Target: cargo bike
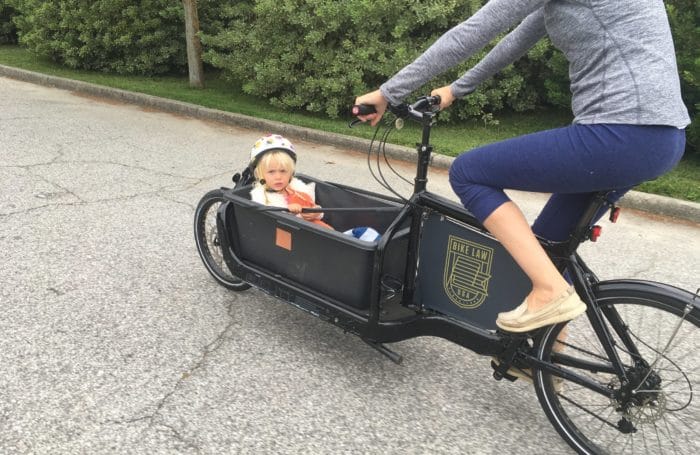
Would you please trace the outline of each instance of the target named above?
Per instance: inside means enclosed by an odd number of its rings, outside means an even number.
[[[502,332],[494,325],[498,312],[511,310],[529,291],[529,280],[502,247],[463,206],[425,190],[431,154],[430,134],[437,117],[439,98],[423,97],[411,105],[389,106],[398,126],[404,119],[419,122],[423,131],[417,148],[417,166],[413,193],[408,200],[300,175],[301,180],[316,183],[316,199],[335,231],[316,226],[277,208],[264,207],[249,200],[253,179],[249,168],[233,176],[234,187],[209,191],[196,207],[194,228],[197,249],[207,269],[219,284],[234,291],[244,291],[252,286],[355,335],[397,363],[402,357],[384,344],[421,336],[439,336],[490,358],[495,379],[532,381],[544,412],[563,439],[578,453],[699,453],[700,408],[694,393],[700,380],[700,331],[700,296],[662,283],[628,279],[600,281],[576,251],[581,243],[595,240],[601,228],[592,222],[608,210],[613,222],[620,210],[608,201],[609,191],[592,194],[589,207],[566,242],[541,242],[559,269],[565,273],[588,308],[585,316],[523,334]],[[355,226],[373,226],[382,236],[371,243],[341,233]],[[368,153],[381,153],[388,132],[373,140]],[[372,107],[354,106],[355,116]],[[379,170],[384,186],[390,188]]]

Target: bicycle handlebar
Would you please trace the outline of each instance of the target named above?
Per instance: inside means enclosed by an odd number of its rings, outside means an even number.
[[[400,118],[410,118],[417,121],[423,120],[425,112],[429,112],[434,113],[438,111],[441,101],[440,96],[427,96],[421,97],[414,103],[409,105],[404,103],[396,105],[389,104],[388,110]],[[367,115],[377,112],[373,105],[361,104],[352,106],[352,116]]]
[[[376,109],[373,105],[361,104],[359,105],[353,105],[352,110],[352,115],[355,116],[364,115],[368,115],[374,113],[376,113]]]

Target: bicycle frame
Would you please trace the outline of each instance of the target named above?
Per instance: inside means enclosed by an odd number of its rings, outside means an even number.
[[[659,283],[629,279],[601,281],[577,253],[580,243],[597,238],[599,227],[592,224],[609,208],[612,222],[618,213],[608,192],[591,193],[590,203],[566,241],[538,241],[587,306],[586,314],[575,319],[521,334],[500,331],[495,323],[498,313],[510,310],[530,293],[531,282],[503,246],[461,205],[427,190],[427,176],[432,150],[430,135],[439,99],[425,96],[412,105],[389,108],[400,118],[411,118],[422,125],[413,192],[408,200],[299,175],[301,179],[314,184],[317,202],[333,229],[320,227],[281,210],[252,202],[250,193],[254,182],[249,168],[234,176],[234,187],[211,190],[202,197],[195,211],[195,238],[198,251],[207,269],[219,284],[238,293],[252,286],[355,335],[398,364],[402,357],[383,344],[426,335],[446,339],[481,355],[495,357],[491,363],[494,379],[532,379],[537,397],[552,425],[574,450],[587,454],[604,452],[614,444],[625,451],[648,433],[655,436],[654,453],[678,447],[673,429],[680,430],[688,446],[694,446],[694,434],[686,422],[692,400],[697,364],[677,348],[690,340],[700,324],[700,295]],[[367,242],[343,233],[361,226],[371,226],[382,234],[377,241]],[[357,106],[356,116],[372,113],[367,106]],[[669,425],[668,412],[678,418],[678,426]],[[378,143],[381,151],[387,134]]]
[[[469,349],[481,355],[498,357],[501,361],[494,374],[497,379],[504,377],[511,365],[539,370],[562,377],[607,396],[612,397],[614,393],[607,385],[597,383],[585,376],[568,371],[557,365],[577,366],[572,358],[555,354],[552,362],[546,362],[537,358],[528,342],[529,337],[538,334],[517,334],[488,330],[468,319],[441,314],[415,304],[416,282],[422,233],[426,216],[431,213],[436,213],[462,224],[483,236],[489,236],[481,224],[463,208],[426,190],[427,176],[432,148],[429,142],[431,129],[435,116],[434,112],[428,111],[410,114],[423,125],[422,140],[417,147],[418,156],[413,195],[384,233],[374,251],[368,311],[359,311],[325,296],[312,292],[293,282],[239,258],[240,239],[228,235],[236,224],[231,202],[222,203],[217,215],[217,225],[225,261],[232,272],[249,283],[301,309],[357,335],[384,354],[397,361],[399,356],[383,345],[419,336],[434,336],[446,339]],[[621,340],[628,352],[638,356],[638,351],[623,322],[614,309],[606,308],[604,312],[596,303],[596,294],[616,285],[635,283],[642,288],[652,287],[670,298],[690,302],[690,297],[680,290],[669,287],[659,287],[655,283],[624,281],[600,282],[576,251],[581,243],[591,238],[592,223],[602,211],[614,207],[607,200],[608,191],[593,194],[590,205],[579,221],[569,239],[559,243],[540,241],[563,274],[566,270],[576,291],[588,306],[587,315],[610,361],[606,362],[582,364],[577,360],[579,366],[615,374],[623,384],[627,381],[626,368],[615,350],[614,334]],[[386,320],[381,317],[384,294],[395,290],[388,289],[382,281],[382,272],[388,245],[403,230],[406,223],[410,223],[401,304],[412,311],[407,316],[396,319]],[[348,186],[336,185],[360,193],[366,192]]]

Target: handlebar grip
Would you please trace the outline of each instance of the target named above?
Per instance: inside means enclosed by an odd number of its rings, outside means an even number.
[[[352,114],[353,116],[364,115],[368,115],[374,113],[376,113],[376,108],[372,105],[361,104],[359,105],[354,105],[352,108]]]

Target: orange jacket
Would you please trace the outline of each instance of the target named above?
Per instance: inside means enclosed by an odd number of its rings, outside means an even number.
[[[287,186],[286,191],[287,204],[297,204],[304,208],[315,208],[316,206],[312,198],[309,194],[302,192],[293,190]],[[307,220],[311,222],[330,229],[334,229],[330,225],[324,222],[320,219],[313,220]]]

